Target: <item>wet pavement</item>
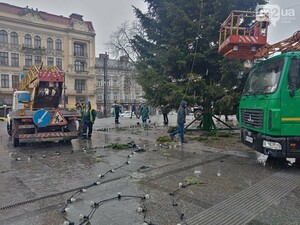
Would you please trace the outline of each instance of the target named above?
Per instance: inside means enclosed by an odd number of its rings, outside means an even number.
[[[192,140],[182,146],[177,142],[157,143],[157,137],[168,136],[167,127],[162,127],[162,116],[152,116],[150,126],[145,128],[138,125],[139,119],[120,118],[121,124],[115,127],[114,118],[96,119],[92,140],[81,139],[73,140],[71,144],[47,143],[34,143],[14,148],[8,138],[5,121],[0,123],[0,225],[28,225],[45,224],[49,225],[70,224],[89,224],[112,225],[131,225],[154,224],[158,225],[195,224],[249,224],[253,225],[280,224],[296,225],[300,223],[300,169],[280,162],[266,163],[266,157],[257,154],[250,149],[213,148]],[[122,144],[132,143],[137,144],[123,150],[111,149],[106,146],[117,143]],[[170,126],[176,126],[176,115],[170,115]],[[193,120],[193,116],[188,116],[187,123]],[[197,128],[196,123],[190,128]]]

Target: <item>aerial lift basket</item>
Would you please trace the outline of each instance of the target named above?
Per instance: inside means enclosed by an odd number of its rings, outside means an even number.
[[[219,53],[228,58],[237,58],[241,59],[252,60],[255,58],[255,54],[258,49],[267,44],[267,36],[269,21],[268,16],[264,15],[259,15],[255,12],[247,11],[232,11],[231,13],[223,23],[220,28],[219,37]]]

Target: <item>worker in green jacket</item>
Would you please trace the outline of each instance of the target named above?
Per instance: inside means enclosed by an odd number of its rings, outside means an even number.
[[[91,102],[90,104],[89,100],[85,106],[85,109],[83,115],[83,131],[82,138],[92,139],[91,138],[93,129],[93,125],[95,121],[97,112],[91,107]]]

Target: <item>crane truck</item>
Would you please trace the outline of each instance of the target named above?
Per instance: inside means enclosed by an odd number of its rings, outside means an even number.
[[[239,104],[237,116],[241,129],[241,140],[244,144],[261,153],[276,158],[295,158],[298,163],[300,159],[300,47],[300,31],[295,32],[292,36],[274,44],[266,44],[268,20],[267,16],[262,20],[256,21],[252,27],[241,27],[242,22],[249,21],[248,17],[252,15],[255,20],[255,12],[248,12],[234,11],[221,26],[219,40],[219,52],[226,57],[251,60],[253,65],[248,76]],[[256,33],[253,31],[256,25]]]
[[[52,141],[59,141],[68,142],[78,137],[77,124],[76,120],[80,119],[80,113],[75,109],[68,109],[64,107],[60,107],[64,90],[64,73],[56,67],[52,67],[46,68],[41,65],[33,65],[20,80],[18,90],[14,91],[13,96],[13,102],[12,109],[7,116],[7,131],[11,138],[14,147],[18,146],[21,143]]]

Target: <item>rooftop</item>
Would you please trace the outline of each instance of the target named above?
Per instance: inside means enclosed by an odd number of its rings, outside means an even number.
[[[110,69],[127,69],[132,70],[134,69],[134,65],[130,62],[126,56],[121,56],[120,59],[110,59],[107,54],[107,67]],[[96,57],[96,68],[103,68],[104,64],[104,60],[105,56],[104,54],[100,54],[99,57]]]
[[[16,15],[22,16],[26,15],[30,13],[33,15],[37,15],[42,19],[51,22],[56,23],[63,24],[67,26],[71,26],[75,21],[81,21],[85,23],[86,23],[90,32],[94,32],[95,31],[93,25],[91,21],[83,21],[81,15],[74,13],[71,14],[70,17],[65,17],[61,15],[56,15],[41,11],[38,11],[38,9],[29,8],[28,6],[24,8],[12,5],[5,3],[1,3],[0,1],[0,12],[3,12]]]

